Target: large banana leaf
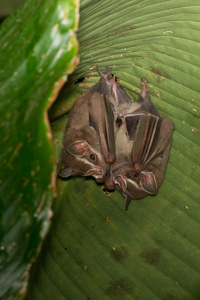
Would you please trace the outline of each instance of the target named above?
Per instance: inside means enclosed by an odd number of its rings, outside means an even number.
[[[120,299],[181,300],[198,299],[200,276],[200,204],[200,186],[199,182],[200,172],[199,154],[200,150],[199,121],[199,84],[200,68],[199,55],[200,5],[198,0],[182,1],[111,1],[100,1],[82,0],[80,11],[81,20],[78,35],[81,63],[70,78],[61,95],[49,113],[52,120],[70,109],[78,94],[96,82],[99,77],[95,70],[95,65],[111,67],[131,97],[135,100],[140,89],[139,82],[142,77],[147,77],[152,99],[164,117],[169,117],[173,120],[175,127],[171,152],[164,182],[155,197],[149,196],[139,201],[132,201],[128,211],[124,212],[124,198],[116,191],[110,194],[103,193],[102,186],[98,186],[93,180],[75,178],[65,181],[57,180],[57,197],[53,207],[54,215],[50,231],[46,239],[39,257],[32,270],[27,299],[81,299],[96,300]],[[64,116],[52,123],[56,159],[59,160],[61,150],[62,136],[68,118]],[[85,78],[83,82],[73,85],[77,80],[81,82]]]
[[[78,19],[76,1],[52,0],[28,0],[10,17],[1,25],[0,38],[1,43],[0,54],[0,119],[1,129],[0,133],[1,147],[0,163],[1,167],[0,182],[0,192],[1,198],[0,207],[1,211],[0,244],[0,299],[21,299],[25,293],[31,265],[41,247],[41,243],[49,228],[49,220],[52,215],[51,204],[56,191],[55,186],[56,173],[51,131],[48,120],[47,110],[57,96],[59,90],[66,80],[68,73],[72,72],[78,61],[77,56],[77,43],[74,32],[77,27]]]

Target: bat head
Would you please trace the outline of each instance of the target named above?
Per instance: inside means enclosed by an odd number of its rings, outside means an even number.
[[[120,188],[125,196],[125,206],[126,210],[128,208],[127,203],[127,201],[129,206],[129,204],[131,199],[139,199],[144,197],[148,194],[150,194],[155,195],[157,192],[157,188],[158,190],[156,179],[153,172],[150,172],[142,169],[140,165],[134,165],[130,163],[126,163],[116,166],[113,170],[113,179],[115,183],[115,184],[119,185]]]
[[[108,164],[106,163],[100,147],[97,143],[92,144],[85,140],[77,140],[66,147],[63,147],[63,163],[66,167],[58,172],[60,176],[65,178],[73,175],[92,176],[96,179],[97,182],[104,182],[107,172],[108,168]]]

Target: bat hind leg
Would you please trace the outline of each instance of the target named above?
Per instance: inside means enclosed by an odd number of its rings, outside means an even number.
[[[113,77],[111,73],[112,71],[112,69],[107,67],[105,67],[103,73],[102,73],[98,67],[98,65],[96,68],[99,74],[106,79],[108,79],[112,77]]]

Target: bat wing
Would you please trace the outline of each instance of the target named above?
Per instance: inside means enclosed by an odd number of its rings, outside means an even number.
[[[156,194],[158,189],[157,182],[155,175],[156,169],[151,170],[151,172],[147,171],[152,162],[164,152],[167,147],[171,144],[171,140],[173,129],[173,122],[169,119],[164,119],[160,120],[157,116],[154,116],[148,113],[142,113],[144,114],[134,116],[134,114],[125,117],[125,121],[128,120],[127,123],[136,123],[134,130],[132,129],[129,134],[130,138],[133,142],[132,154],[131,156],[132,164],[132,168],[134,176],[139,179],[140,185],[144,191],[150,194]],[[166,158],[164,161],[162,158],[163,164],[165,164]],[[159,171],[164,173],[164,169]],[[129,118],[134,119],[129,121]],[[156,168],[156,164],[153,165]]]
[[[159,128],[157,126],[159,118],[148,113],[143,115],[142,114],[138,122],[137,128],[134,139],[132,153],[132,160],[133,164],[145,165],[145,164],[148,159],[149,154],[152,147],[153,142],[156,137],[156,132]]]
[[[108,151],[113,158],[112,160],[112,164],[115,160],[116,152],[115,145],[115,141],[114,124],[114,115],[111,103],[108,96],[104,96],[104,101],[106,110],[105,119],[105,124],[106,124],[105,128],[105,132],[107,139],[106,138],[107,142]]]
[[[172,133],[174,128],[173,123],[170,119],[163,119],[160,124],[159,133],[159,137],[158,135],[157,140],[155,143],[154,147],[152,147],[152,151],[149,154],[149,156],[147,160],[146,161],[146,165],[155,157],[162,153],[171,142]]]
[[[141,106],[138,110],[134,111],[134,113],[126,115],[124,117],[126,124],[127,131],[130,141],[133,142],[132,157],[133,167],[136,166],[142,170],[150,161],[163,152],[169,143],[170,143],[173,130],[173,122],[169,119],[164,119],[154,104],[152,103],[149,92],[146,86],[147,85],[143,85],[143,89],[139,96],[137,101]]]
[[[119,104],[120,105],[124,103],[127,103],[131,104],[132,103],[131,99],[126,92],[122,86],[118,83],[116,86],[116,91]]]
[[[124,117],[129,138],[130,142],[133,142],[132,156],[132,160],[133,164],[135,164],[144,165],[148,158],[150,152],[152,148],[153,141],[157,139],[159,128],[158,124],[159,120],[160,119],[156,116],[152,115],[148,113],[142,112],[144,113],[129,114],[125,116]]]
[[[115,97],[115,102],[116,100],[117,105],[122,105],[120,104],[126,103],[131,104],[132,102],[130,98],[120,83],[115,80],[115,77],[111,77],[111,78],[107,80],[108,84],[111,84],[112,88],[111,92],[114,97]]]
[[[95,129],[98,133],[100,142],[102,147],[102,149],[105,159],[108,163],[113,163],[115,160],[115,150],[114,127],[114,117],[111,105],[109,98],[104,95],[100,95],[100,94],[95,92],[95,93],[89,95],[88,100],[88,104],[90,120],[90,123]]]
[[[112,85],[102,76],[99,82],[97,83],[88,90],[85,93],[84,91],[84,95],[88,95],[87,94],[96,92],[100,94],[104,94],[111,95],[112,93]]]

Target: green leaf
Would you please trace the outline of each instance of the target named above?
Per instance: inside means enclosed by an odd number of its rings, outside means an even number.
[[[36,0],[28,0],[18,9],[1,25],[0,36],[1,43],[0,56],[0,93],[1,97],[0,110],[1,167],[0,182],[1,207],[0,268],[0,299],[21,299],[26,290],[30,267],[41,247],[41,243],[49,228],[49,220],[52,214],[51,206],[55,190],[55,181],[56,177],[54,152],[51,131],[48,120],[47,110],[56,98],[59,90],[66,80],[67,74],[71,73],[78,62],[77,55],[77,42],[74,32],[77,28],[78,19],[76,1],[52,0],[48,1]]]
[[[127,212],[124,211],[124,200],[122,195],[116,191],[107,195],[103,193],[102,186],[97,185],[94,180],[75,178],[66,181],[58,180],[58,196],[53,206],[54,214],[51,229],[45,242],[38,260],[33,269],[28,292],[27,299],[73,299],[106,300],[111,299],[172,300],[186,300],[195,299],[199,291],[200,269],[200,182],[200,168],[199,155],[200,151],[199,118],[200,109],[199,88],[200,66],[199,55],[200,5],[198,0],[185,1],[181,0],[173,1],[148,0],[144,1],[102,1],[81,0],[80,27],[78,33],[81,62],[76,70],[70,77],[65,87],[68,92],[72,86],[72,93],[83,91],[100,79],[95,69],[97,64],[101,69],[105,66],[112,67],[113,71],[133,100],[137,100],[137,95],[140,91],[140,79],[145,76],[148,80],[151,98],[165,118],[169,117],[173,120],[175,128],[173,135],[172,147],[164,181],[156,197],[149,196],[141,200],[132,202]],[[59,158],[62,142],[61,133],[65,126],[67,120],[63,117],[53,123],[54,136],[57,137],[56,152]],[[54,106],[54,110],[64,100],[63,95]],[[85,78],[83,82],[72,85],[78,80]],[[66,111],[70,107],[66,103]],[[70,106],[73,101],[70,96]]]

